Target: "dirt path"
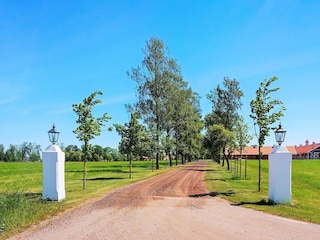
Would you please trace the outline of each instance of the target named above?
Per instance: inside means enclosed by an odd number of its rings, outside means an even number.
[[[103,197],[86,204],[75,210],[46,221],[14,237],[10,240],[25,239],[49,240],[98,239],[198,239],[300,239],[320,239],[320,225],[310,224],[277,217],[237,206],[233,206],[228,202],[216,197],[210,197],[204,185],[204,177],[206,161],[199,161],[193,165],[171,171],[155,177],[114,191]]]

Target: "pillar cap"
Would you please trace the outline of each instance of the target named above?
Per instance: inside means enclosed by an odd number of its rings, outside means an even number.
[[[46,150],[46,152],[62,152],[61,148],[57,145],[56,144],[54,145],[50,145]]]

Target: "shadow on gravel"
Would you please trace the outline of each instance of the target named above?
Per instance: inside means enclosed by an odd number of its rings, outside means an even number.
[[[250,205],[265,206],[271,206],[276,205],[271,201],[267,201],[264,199],[259,200],[261,201],[251,202],[243,202],[231,204],[231,205],[236,206]]]
[[[198,194],[189,195],[189,197],[195,198],[204,197],[210,196],[211,197],[216,197],[220,195],[226,196],[230,196],[236,193],[232,191],[227,191],[229,192],[212,192],[208,193]]]

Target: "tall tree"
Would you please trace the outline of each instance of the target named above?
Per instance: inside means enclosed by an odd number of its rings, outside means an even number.
[[[3,144],[0,144],[0,161],[5,161],[5,149]]]
[[[250,117],[253,119],[256,133],[256,136],[258,140],[259,157],[258,178],[258,191],[262,190],[261,189],[261,183],[262,155],[261,148],[265,142],[265,138],[268,136],[271,129],[276,129],[276,127],[271,126],[284,115],[283,112],[285,108],[282,101],[277,99],[272,99],[270,95],[280,89],[279,87],[271,88],[271,84],[279,79],[276,77],[272,77],[261,82],[259,87],[256,93],[256,98],[251,101],[250,104],[251,108],[251,112]]]
[[[216,124],[218,125],[222,125],[227,131],[232,132],[234,131],[234,128],[239,119],[239,115],[238,111],[241,109],[242,103],[241,98],[243,97],[243,93],[240,87],[240,83],[235,79],[230,79],[225,76],[223,83],[224,88],[221,88],[219,84],[216,89],[207,94],[207,98],[211,101],[212,105],[212,112],[205,116],[205,123],[207,130],[211,126]],[[222,151],[225,161],[226,159],[228,169],[230,169],[229,159],[230,155],[230,151],[226,155],[226,148],[228,144],[231,151],[233,144],[229,143],[224,145]]]
[[[202,136],[201,131],[203,127],[203,124],[201,120],[199,97],[182,79],[176,80],[171,86],[166,105],[165,126],[166,132],[164,145],[167,155],[169,155],[170,165],[172,167],[171,152],[175,152],[176,156],[176,165],[180,155],[183,164],[186,158],[192,158],[200,155],[200,150],[202,143]]]
[[[101,134],[101,127],[105,125],[103,124],[112,118],[105,113],[100,117],[94,117],[92,111],[94,106],[103,102],[99,99],[95,99],[97,95],[101,95],[104,94],[100,91],[95,91],[90,95],[86,98],[83,99],[83,103],[75,104],[72,105],[73,111],[77,114],[78,118],[76,122],[78,126],[73,132],[76,134],[79,141],[83,142],[83,160],[84,164],[83,171],[83,190],[86,189],[86,162],[90,155],[90,141]]]
[[[154,145],[156,149],[156,169],[159,169],[160,145],[161,136],[165,128],[165,117],[167,110],[166,99],[168,99],[167,95],[170,94],[169,87],[176,78],[181,76],[179,68],[174,60],[167,57],[167,48],[163,42],[163,41],[154,37],[145,43],[147,48],[143,49],[144,57],[142,63],[142,67],[132,68],[131,72],[128,72],[128,76],[137,83],[137,94],[138,100],[135,105],[136,111],[140,113],[144,121],[147,125],[149,131],[152,135],[154,140]]]
[[[8,149],[6,150],[5,155],[5,161],[8,162],[15,162],[19,161],[18,156],[18,151],[16,146],[11,144],[10,144]]]
[[[182,152],[183,160],[187,160],[190,161],[195,158],[199,158],[203,135],[202,136],[201,132],[203,128],[203,123],[201,119],[200,107],[199,103],[199,99],[198,95],[194,93],[189,88],[189,96],[185,100],[183,104],[183,109],[180,113],[182,117],[178,122],[180,122],[180,127],[178,128],[176,133],[178,137],[177,141],[179,147]]]

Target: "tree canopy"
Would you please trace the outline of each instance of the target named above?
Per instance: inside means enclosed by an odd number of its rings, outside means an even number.
[[[174,143],[176,146],[176,156],[179,152],[183,156],[187,155],[187,150],[191,143],[187,143],[182,133],[178,128],[178,120],[185,128],[185,134],[187,129],[191,129],[187,123],[190,124],[195,121],[201,122],[201,118],[198,109],[194,109],[198,104],[196,96],[183,80],[180,69],[175,60],[168,57],[168,50],[163,41],[157,38],[152,38],[146,42],[146,47],[143,51],[144,56],[141,67],[132,68],[131,72],[128,72],[129,77],[137,83],[137,101],[134,107],[136,112],[139,112],[151,135],[156,154],[156,169],[159,169],[159,158],[162,150],[166,151],[170,157]],[[192,133],[188,135],[189,138],[198,137]],[[192,117],[194,121],[186,121],[187,117]],[[201,131],[199,123],[198,125],[197,133]]]
[[[243,97],[243,93],[240,87],[240,83],[235,79],[230,79],[225,76],[223,83],[223,88],[218,85],[213,91],[211,90],[207,97],[212,104],[212,112],[205,116],[206,136],[206,146],[211,149],[211,153],[216,160],[219,161],[218,156],[223,155],[223,166],[224,164],[224,160],[226,160],[228,169],[230,169],[229,160],[230,155],[235,148],[235,138],[234,133],[235,127],[240,118],[239,111],[241,109],[242,103],[241,98]],[[214,135],[218,134],[219,138]],[[219,130],[219,134],[215,131]]]

